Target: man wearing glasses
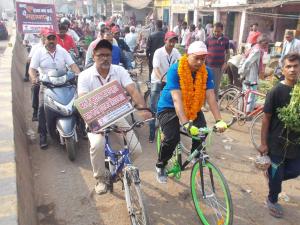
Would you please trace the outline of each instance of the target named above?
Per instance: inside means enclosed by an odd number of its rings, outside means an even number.
[[[214,91],[214,81],[213,74],[210,68],[206,67],[205,63],[206,57],[208,54],[206,45],[201,41],[194,41],[189,47],[187,51],[187,55],[183,55],[179,60],[179,62],[172,65],[168,71],[166,85],[162,90],[160,98],[158,102],[157,111],[159,123],[164,137],[161,143],[159,156],[156,164],[157,180],[160,183],[167,183],[167,176],[165,168],[175,149],[180,140],[180,129],[181,125],[190,135],[199,135],[199,130],[197,128],[206,127],[206,122],[201,108],[206,100],[216,121],[215,126],[219,132],[223,132],[227,127],[226,123],[222,121],[220,113],[218,109],[217,103]],[[199,141],[193,140],[192,146],[192,150],[196,149],[200,144]]]
[[[143,98],[136,88],[134,83],[131,79],[129,73],[121,66],[112,64],[112,45],[110,41],[106,40],[100,40],[93,50],[93,59],[95,63],[89,68],[80,73],[78,80],[78,93],[79,97],[84,95],[114,80],[118,81],[124,89],[131,97],[136,106],[140,108],[145,108],[146,106]],[[104,136],[100,134],[88,133],[88,137],[90,142],[90,157],[94,176],[97,181],[95,188],[95,192],[98,194],[103,194],[107,192],[107,174],[105,171],[105,166],[104,162],[105,158],[104,148],[105,140]],[[138,141],[132,130],[127,135],[129,142],[129,149],[134,149]],[[123,117],[114,124],[121,127],[127,127],[129,126],[126,120]],[[153,117],[149,111],[138,111],[146,119]]]
[[[39,71],[40,75],[54,69],[59,71],[66,70],[66,65],[68,65],[75,74],[79,74],[80,72],[79,68],[74,62],[70,55],[67,51],[57,44],[56,32],[51,29],[46,29],[42,32],[45,39],[45,45],[37,50],[32,57],[29,70],[29,74],[31,79],[32,84],[34,85],[38,83],[37,71]],[[44,102],[43,95],[44,89],[42,84],[40,88],[39,99],[38,122],[39,122],[38,127],[38,131],[40,135],[40,145],[41,149],[46,149],[48,145],[47,142],[47,133],[45,116],[44,109]]]

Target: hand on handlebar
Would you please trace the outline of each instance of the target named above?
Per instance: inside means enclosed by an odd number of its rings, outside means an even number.
[[[228,127],[226,123],[222,120],[219,120],[219,122],[218,120],[214,126],[214,129],[215,127],[217,131],[221,133],[225,131]]]
[[[183,125],[183,126],[187,133],[192,136],[195,136],[199,134],[199,128],[193,125],[192,126],[192,122],[188,122]]]
[[[139,111],[140,116],[142,116],[145,120],[148,119],[152,118],[152,113],[148,111],[144,110],[143,111]]]

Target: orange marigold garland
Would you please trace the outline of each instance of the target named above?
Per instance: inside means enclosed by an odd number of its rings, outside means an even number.
[[[186,115],[189,120],[193,120],[197,118],[197,113],[199,112],[205,101],[206,89],[206,84],[208,75],[205,64],[202,65],[197,72],[195,78],[195,82],[194,80],[188,62],[187,55],[183,55],[179,61],[178,70],[180,85],[181,90],[184,109]]]

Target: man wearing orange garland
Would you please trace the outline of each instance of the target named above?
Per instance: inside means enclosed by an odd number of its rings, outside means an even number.
[[[162,91],[158,104],[157,110],[159,123],[164,137],[160,145],[161,150],[156,165],[158,183],[167,183],[167,176],[165,168],[175,149],[180,140],[180,126],[183,126],[190,135],[197,135],[199,132],[198,128],[206,126],[206,122],[201,108],[206,100],[216,121],[215,127],[217,128],[219,132],[223,132],[227,127],[226,123],[222,121],[220,113],[218,109],[217,103],[214,91],[214,79],[213,74],[210,68],[206,67],[205,62],[206,57],[208,54],[206,45],[201,41],[196,41],[191,44],[188,49],[187,54],[181,57],[178,63],[172,65],[167,74],[167,81],[166,85]],[[200,142],[193,140],[192,149],[195,149],[199,146]]]

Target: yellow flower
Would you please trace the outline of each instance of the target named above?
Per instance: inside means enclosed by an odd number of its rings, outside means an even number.
[[[194,120],[197,118],[197,114],[201,109],[205,101],[206,91],[206,85],[208,74],[204,63],[201,67],[200,67],[196,74],[195,79],[193,79],[191,71],[187,59],[187,55],[183,55],[179,61],[178,71],[181,93],[182,91],[182,97],[184,109],[186,115],[189,120]]]

